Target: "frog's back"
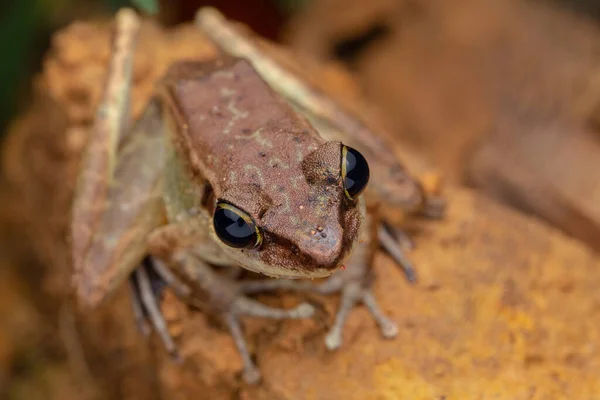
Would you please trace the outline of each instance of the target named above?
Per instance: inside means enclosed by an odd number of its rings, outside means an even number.
[[[172,68],[165,81],[171,105],[177,108],[177,114],[181,119],[177,124],[181,131],[177,137],[179,150],[188,153],[192,169],[211,183],[217,197],[229,186],[257,185],[267,181],[272,185],[287,186],[291,177],[302,175],[301,162],[311,152],[325,142],[311,126],[307,120],[298,114],[264,82],[248,61],[236,58],[206,62],[180,63]]]

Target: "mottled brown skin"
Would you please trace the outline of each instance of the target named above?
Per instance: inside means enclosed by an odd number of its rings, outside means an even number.
[[[270,89],[246,60],[232,58],[208,63],[188,63],[174,66],[166,78],[164,95],[178,127],[175,146],[188,162],[187,166],[197,179],[206,181],[215,198],[225,201],[248,213],[262,230],[264,236],[262,245],[256,250],[237,250],[222,244],[223,251],[245,268],[273,276],[300,277],[320,277],[328,275],[339,266],[348,255],[358,235],[362,213],[360,205],[346,198],[343,192],[341,173],[341,143],[325,141],[307,120],[294,111],[280,96]],[[208,205],[209,213],[213,212],[214,202]]]
[[[221,62],[176,64],[166,76],[144,114],[131,133],[123,138],[118,149],[112,155],[106,140],[92,139],[90,154],[104,154],[105,163],[114,162],[111,175],[101,176],[102,182],[86,179],[98,172],[85,170],[82,179],[84,186],[105,182],[106,190],[93,204],[76,197],[76,210],[94,210],[92,223],[81,224],[89,215],[84,212],[74,213],[72,231],[75,239],[84,232],[90,233],[87,246],[73,246],[74,280],[79,304],[93,308],[124,281],[151,249],[147,240],[151,233],[167,223],[175,225],[182,219],[199,219],[189,224],[194,227],[189,237],[178,227],[170,229],[169,235],[179,237],[172,247],[173,252],[187,251],[183,243],[194,247],[205,261],[220,265],[235,264],[266,275],[282,277],[322,277],[331,274],[348,256],[357,238],[364,211],[363,201],[353,202],[344,197],[341,176],[341,144],[327,142],[300,116],[263,82],[247,61],[232,58],[226,66]],[[264,237],[262,245],[255,250],[235,249],[227,246],[216,237],[210,219],[217,199],[224,200],[247,212],[262,230]],[[209,192],[211,201],[201,209],[197,209],[204,192]],[[173,176],[176,163],[181,163],[185,170]],[[197,234],[202,229],[209,231],[209,236]]]

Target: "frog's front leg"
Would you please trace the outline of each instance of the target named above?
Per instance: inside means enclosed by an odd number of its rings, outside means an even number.
[[[209,236],[207,229],[207,222],[203,216],[194,218],[162,227],[155,231],[149,239],[149,251],[154,259],[157,274],[173,288],[175,293],[185,302],[195,307],[220,317],[231,334],[243,360],[244,370],[244,379],[249,383],[256,383],[260,378],[260,373],[252,360],[244,339],[240,321],[241,316],[259,317],[279,320],[307,318],[313,315],[315,308],[305,302],[291,309],[280,309],[267,306],[247,297],[246,287],[243,282],[234,280],[232,276],[210,264],[224,264],[225,260],[218,247]],[[143,305],[155,328],[170,352],[174,352],[174,344],[168,333],[162,316],[156,314],[157,307],[155,299],[148,299],[152,291],[143,270],[138,270],[138,283]],[[165,269],[161,261],[170,268]],[[255,293],[258,290],[248,290]]]
[[[333,350],[341,347],[344,326],[349,313],[357,304],[362,303],[368,310],[379,327],[383,338],[394,338],[398,332],[398,326],[382,312],[370,288],[375,277],[372,267],[375,253],[378,246],[378,230],[379,224],[377,220],[375,207],[369,207],[362,231],[360,240],[346,264],[346,268],[333,275],[322,284],[312,289],[322,294],[328,294],[340,292],[341,296],[340,304],[333,324],[325,339],[325,343],[328,349]]]
[[[325,343],[328,349],[335,350],[341,346],[343,329],[348,315],[353,308],[360,303],[365,305],[380,329],[382,336],[386,338],[394,338],[398,332],[398,326],[382,312],[372,292],[371,287],[374,277],[372,266],[374,256],[379,244],[380,222],[377,217],[377,211],[378,205],[372,204],[368,206],[359,241],[356,245],[349,259],[345,264],[345,268],[336,272],[319,285],[306,281],[279,279],[247,281],[242,283],[244,293],[253,293],[266,290],[274,290],[278,289],[308,292],[314,292],[325,295],[340,293],[342,298],[332,326],[325,339]],[[395,242],[389,246],[395,250]],[[394,252],[394,258],[399,255]],[[390,237],[388,239],[393,241],[394,239]]]

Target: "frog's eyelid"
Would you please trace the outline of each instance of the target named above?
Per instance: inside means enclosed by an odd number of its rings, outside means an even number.
[[[349,200],[354,201],[365,189],[368,183],[370,175],[369,166],[367,161],[363,155],[356,149],[343,145],[341,165],[342,181],[345,195]],[[353,164],[349,172],[347,163],[349,154],[351,155],[353,160]],[[347,178],[352,183],[347,187]]]
[[[254,221],[249,215],[248,213],[238,207],[222,201],[220,201],[217,205],[218,208],[220,208],[231,211],[240,216],[247,224],[251,224],[256,225]]]
[[[341,163],[341,169],[342,185],[345,196],[350,200],[354,200],[345,187],[343,183],[346,177],[347,171],[346,159],[348,151],[347,147],[346,146],[342,144]]]
[[[254,220],[247,212],[240,208],[223,200],[219,199],[218,198],[217,203],[215,210],[222,209],[230,211],[234,213],[243,219],[245,223],[249,225],[254,227],[256,235],[256,240],[252,248],[253,249],[258,249],[262,245],[264,236],[261,228],[256,224]]]

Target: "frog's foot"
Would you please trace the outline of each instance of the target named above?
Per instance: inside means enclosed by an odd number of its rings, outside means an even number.
[[[175,362],[182,362],[176,346],[168,330],[167,325],[159,306],[159,299],[165,286],[169,284],[168,277],[172,276],[168,270],[164,271],[162,266],[153,263],[148,259],[136,269],[130,278],[129,282],[132,293],[132,304],[135,320],[139,329],[144,336],[149,336],[152,329],[158,334],[166,350]],[[176,293],[179,288],[175,289]],[[162,276],[165,275],[167,279]]]
[[[245,381],[250,384],[254,384],[260,381],[260,372],[254,363],[248,350],[241,326],[240,317],[247,316],[273,319],[278,320],[308,318],[314,314],[314,307],[307,303],[303,303],[292,309],[281,309],[270,307],[248,297],[247,294],[271,290],[268,286],[261,288],[254,287],[246,292],[244,282],[237,282],[231,279],[231,274],[219,274],[213,268],[190,257],[183,257],[178,260],[183,263],[194,262],[194,271],[202,290],[208,295],[208,307],[222,318],[231,335],[243,361],[243,376]],[[166,323],[159,309],[157,298],[161,287],[167,285],[173,289],[177,296],[190,305],[205,308],[205,304],[196,302],[195,289],[183,282],[176,276],[159,259],[151,258],[148,265],[138,268],[133,277],[133,284],[136,294],[134,304],[137,321],[143,333],[148,334],[149,330],[146,320],[147,318],[161,339],[166,349],[176,361],[180,360],[176,346],[168,331]],[[153,271],[159,279],[155,283],[152,279]]]
[[[326,347],[330,350],[338,349],[342,344],[342,339],[343,329],[347,318],[351,310],[360,303],[364,304],[367,309],[379,327],[383,338],[394,338],[398,332],[398,326],[382,312],[371,290],[368,275],[365,267],[354,265],[350,265],[347,270],[338,272],[321,285],[316,287],[315,291],[322,294],[331,294],[337,292],[341,292],[341,297],[340,304],[333,325],[325,338]]]
[[[298,280],[277,279],[248,281],[242,283],[241,290],[245,293],[252,293],[268,290],[288,290],[308,292],[314,292],[325,295],[340,293],[341,297],[340,304],[333,324],[325,339],[326,347],[331,350],[341,347],[343,328],[351,310],[360,303],[364,304],[379,327],[383,338],[394,338],[398,332],[398,326],[382,312],[371,291],[371,285],[374,278],[371,267],[373,259],[373,248],[370,244],[370,240],[379,240],[382,246],[387,250],[397,263],[403,267],[409,281],[414,281],[416,275],[411,263],[406,257],[396,239],[381,224],[377,233],[378,238],[370,238],[366,235],[364,240],[357,244],[344,269],[337,271],[321,284],[316,285],[308,281]],[[370,228],[364,230],[364,234],[371,232]]]
[[[336,272],[320,285],[315,285],[310,282],[296,280],[278,279],[250,281],[242,283],[242,290],[246,293],[254,293],[266,290],[291,290],[317,293],[327,295],[341,293],[341,301],[334,322],[325,339],[326,347],[330,350],[338,349],[342,344],[342,333],[347,318],[351,310],[360,303],[364,304],[379,327],[383,338],[394,338],[398,332],[398,326],[383,313],[370,289],[372,279],[366,264],[348,264],[347,269]]]
[[[393,238],[402,251],[410,251],[414,250],[416,246],[414,241],[408,233],[404,230],[387,222],[386,220],[381,223],[381,227],[385,229]]]
[[[415,283],[417,279],[416,271],[412,263],[405,254],[405,248],[409,247],[414,247],[412,240],[403,232],[392,227],[391,228],[384,224],[379,225],[377,234],[380,244],[386,251],[403,270],[407,280],[411,283]],[[391,229],[395,234],[390,233]],[[408,241],[408,244],[402,245]]]
[[[246,316],[268,318],[276,320],[310,318],[314,313],[314,307],[307,303],[303,303],[296,307],[288,310],[273,308],[260,303],[243,296],[238,296],[229,311],[223,313],[223,318],[233,338],[237,348],[242,358],[244,367],[243,376],[247,383],[254,384],[260,381],[260,372],[252,360],[246,345],[246,341],[243,334],[239,317]]]

